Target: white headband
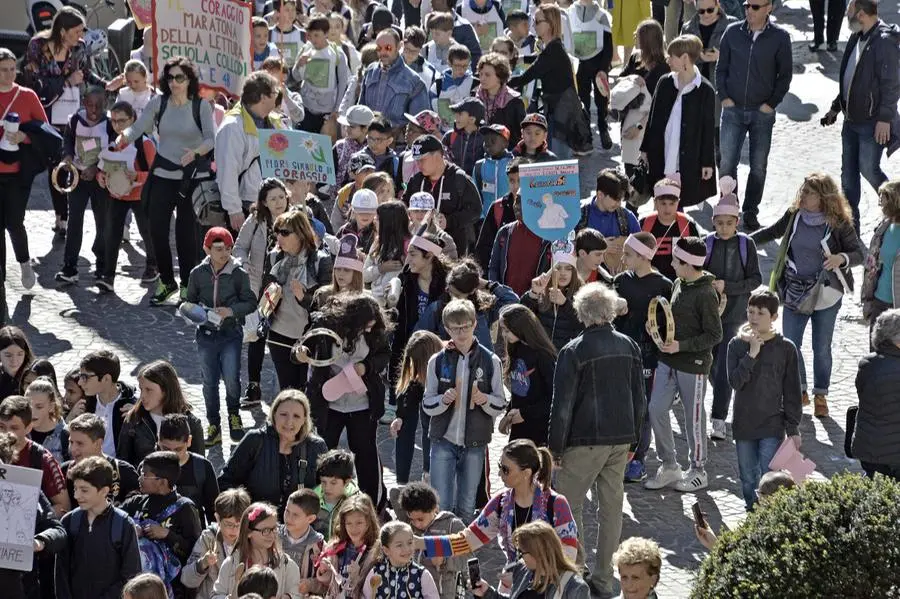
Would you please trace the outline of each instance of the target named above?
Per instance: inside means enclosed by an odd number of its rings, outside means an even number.
[[[443,250],[439,245],[425,238],[415,235],[411,239],[409,244],[434,255],[441,255]]]
[[[641,242],[633,235],[630,235],[626,238],[625,245],[641,256],[647,259],[652,259],[656,253],[655,250],[647,246]]]
[[[577,259],[575,255],[566,251],[562,251],[553,253],[552,257],[552,261],[554,266],[558,264],[567,264],[577,268]]]
[[[706,258],[705,256],[694,255],[687,252],[675,244],[673,242],[672,249],[672,255],[681,261],[696,267],[700,267],[704,266]]]
[[[363,272],[364,268],[363,262],[357,259],[346,257],[337,257],[334,261],[333,268],[344,268],[360,272]]]

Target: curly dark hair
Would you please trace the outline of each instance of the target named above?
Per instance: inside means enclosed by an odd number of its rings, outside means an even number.
[[[344,339],[344,351],[351,355],[355,350],[357,339],[364,334],[370,338],[374,336],[385,336],[393,326],[390,320],[375,298],[368,294],[339,293],[328,302],[316,316],[316,325],[330,329]],[[368,324],[374,321],[374,325],[370,331],[366,331]]]
[[[182,56],[176,56],[167,60],[164,66],[162,74],[159,80],[159,88],[164,96],[170,96],[171,92],[168,79],[169,71],[174,67],[179,67],[189,79],[187,94],[189,98],[193,99],[199,95],[199,80],[196,68],[191,60]]]
[[[490,309],[496,301],[495,296],[480,288],[482,273],[480,266],[471,258],[467,257],[459,260],[450,270],[446,279],[446,285],[448,289],[446,296],[446,302],[454,298],[450,293],[450,287],[473,303],[476,313],[481,313]]]

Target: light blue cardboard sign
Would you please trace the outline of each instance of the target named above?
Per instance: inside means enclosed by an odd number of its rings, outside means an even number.
[[[263,177],[273,177],[284,180],[301,180],[321,184],[336,184],[336,179],[331,140],[329,136],[294,130],[259,130],[260,168]]]
[[[580,192],[577,160],[520,165],[520,189],[523,219],[526,226],[539,237],[551,241],[566,239],[570,231],[573,231],[580,217]]]

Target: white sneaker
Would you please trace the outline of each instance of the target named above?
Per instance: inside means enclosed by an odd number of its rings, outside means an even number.
[[[717,440],[725,440],[727,436],[726,435],[726,428],[725,421],[721,419],[712,419],[712,430],[710,433],[710,439]]]
[[[662,465],[658,469],[655,476],[649,479],[644,482],[644,487],[649,490],[656,490],[668,487],[682,480],[682,472],[680,467],[668,468]]]
[[[691,467],[684,475],[680,481],[674,487],[677,491],[684,492],[694,492],[708,487],[708,478],[705,470],[695,468]]]
[[[34,271],[30,261],[27,261],[20,264],[22,286],[26,289],[32,289],[36,282],[36,279]]]

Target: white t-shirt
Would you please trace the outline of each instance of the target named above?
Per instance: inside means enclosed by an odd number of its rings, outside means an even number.
[[[104,420],[106,428],[105,434],[102,445],[102,449],[103,453],[109,456],[115,457],[116,453],[115,440],[113,426],[114,405],[119,396],[108,404],[104,404],[98,396],[95,411],[95,415]]]
[[[134,109],[136,113],[136,118],[140,118],[143,111],[156,92],[153,88],[148,87],[148,89],[142,92],[136,92],[127,87],[123,87],[119,92],[116,101],[124,101],[129,103]]]

